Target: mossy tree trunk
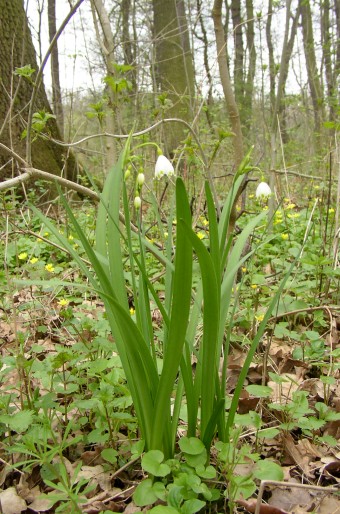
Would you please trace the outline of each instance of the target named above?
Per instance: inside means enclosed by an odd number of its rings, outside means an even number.
[[[0,109],[0,139],[2,143],[25,159],[26,152],[26,140],[22,138],[22,133],[27,127],[27,118],[36,72],[32,75],[31,80],[14,74],[14,70],[27,65],[36,70],[38,69],[35,51],[22,0],[0,0],[0,76],[1,80]],[[56,175],[62,174],[71,180],[76,180],[76,167],[74,157],[52,141],[39,138],[32,143],[32,166]],[[0,181],[17,174],[16,165],[9,154],[4,149],[0,149]],[[52,113],[43,84],[38,91],[34,112],[40,111]],[[55,119],[51,118],[47,123],[45,131],[54,139],[60,139],[60,134]]]
[[[156,61],[156,73],[155,82],[160,101],[160,109],[163,109],[165,117],[178,117],[190,122],[191,108],[195,92],[194,69],[184,2],[183,0],[153,0],[154,28],[154,34]],[[182,123],[167,129],[166,140],[168,152],[171,154],[185,137],[185,134]]]

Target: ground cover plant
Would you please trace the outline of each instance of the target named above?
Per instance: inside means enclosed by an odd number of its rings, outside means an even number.
[[[51,217],[34,207],[34,196],[23,208],[13,192],[3,195],[4,233],[2,249],[5,266],[2,278],[2,364],[0,375],[2,393],[0,415],[2,473],[0,498],[3,512],[105,512],[150,510],[155,513],[214,511],[286,512],[299,503],[292,491],[283,506],[279,486],[264,496],[272,507],[253,500],[261,481],[300,477],[305,485],[330,486],[329,493],[316,504],[311,490],[304,491],[303,505],[326,512],[335,500],[336,470],[339,420],[338,403],[338,331],[339,275],[327,250],[333,229],[335,207],[321,205],[316,197],[298,208],[292,198],[282,198],[273,217],[268,219],[267,198],[248,193],[247,209],[237,221],[238,233],[229,233],[231,208],[246,173],[252,173],[250,152],[237,171],[218,217],[209,183],[205,184],[205,208],[192,214],[185,182],[175,176],[171,163],[161,154],[156,164],[156,181],[146,186],[144,169],[134,163],[139,148],[128,140],[116,165],[107,176],[98,208],[86,202],[79,209],[62,195],[59,207]],[[156,192],[161,182],[167,181],[168,197],[166,206],[160,210]],[[325,249],[320,256],[320,245],[326,240]]]

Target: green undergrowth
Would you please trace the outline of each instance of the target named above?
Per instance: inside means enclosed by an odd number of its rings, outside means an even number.
[[[100,241],[102,254],[95,266],[91,260],[82,233],[91,247],[98,244],[94,206],[86,202],[71,209],[77,223],[59,207],[51,225],[11,193],[2,196],[4,219],[1,253],[5,266],[0,276],[2,337],[0,419],[1,459],[12,469],[27,473],[38,472],[43,496],[47,495],[54,512],[82,512],[81,507],[99,486],[81,475],[85,452],[100,454],[102,468],[117,477],[121,469],[128,469],[135,487],[132,501],[139,507],[151,509],[154,514],[194,513],[204,509],[218,512],[227,505],[231,513],[239,500],[252,497],[263,479],[283,480],[284,438],[291,433],[296,440],[307,439],[317,447],[336,447],[337,441],[327,428],[340,417],[333,407],[340,351],[334,342],[334,325],[340,298],[340,273],[334,266],[333,249],[335,206],[316,201],[319,191],[316,187],[314,196],[304,205],[294,203],[294,195],[282,199],[268,228],[264,205],[256,201],[250,191],[246,210],[238,219],[238,230],[246,230],[257,215],[259,221],[245,237],[246,250],[238,259],[227,297],[229,313],[222,332],[221,344],[229,356],[216,355],[216,376],[209,406],[202,401],[204,393],[199,388],[206,369],[198,367],[203,357],[200,350],[208,321],[199,307],[192,322],[194,331],[190,353],[179,349],[187,364],[175,365],[168,400],[170,412],[177,416],[167,443],[154,437],[149,421],[143,418],[143,405],[136,405],[137,391],[131,389],[131,371],[124,360],[107,306],[111,293],[90,285],[92,275],[87,275],[79,264],[80,259],[95,278],[105,265],[106,240]],[[170,200],[167,212],[159,215],[155,224],[153,209],[145,213],[142,228],[138,221],[139,213],[133,213],[126,194],[125,217],[131,211],[133,220],[140,228],[143,240],[127,235],[121,242],[122,286],[125,290],[123,318],[127,328],[135,326],[142,335],[152,335],[150,373],[150,405],[160,393],[159,381],[170,357],[164,360],[172,329],[175,337],[187,339],[166,320],[173,314],[174,289],[180,299],[182,283],[171,282],[173,255],[183,245],[183,258],[193,263],[188,300],[193,310],[192,294],[202,303],[200,287],[210,287],[204,282],[212,269],[223,268],[216,252],[217,224],[211,209],[194,214],[191,228],[191,215],[184,211],[176,218]],[[233,377],[245,369],[245,359],[264,320],[265,329],[254,351],[251,367],[239,389],[239,397],[232,423],[228,424],[238,383]],[[318,390],[305,389],[297,368],[304,368],[304,378],[317,380]],[[168,423],[168,416],[151,410],[161,423]],[[112,234],[121,239],[120,227],[113,222]],[[185,200],[181,185],[177,184],[177,200]],[[113,219],[108,205],[101,218]],[[272,308],[272,299],[282,287],[277,304]],[[267,444],[277,444],[275,454],[269,452]],[[195,378],[201,372],[200,381],[190,383],[189,373]],[[141,307],[141,303],[151,305],[147,316]],[[303,243],[304,251],[292,270]],[[157,197],[145,194],[152,205]],[[222,375],[224,391],[218,390]],[[187,216],[187,226],[180,222]],[[203,296],[206,304],[211,296]]]

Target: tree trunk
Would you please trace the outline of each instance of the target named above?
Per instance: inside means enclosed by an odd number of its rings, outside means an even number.
[[[268,50],[269,64],[269,82],[270,80],[269,92],[270,100],[272,111],[274,111],[275,105],[275,87],[276,71],[276,67],[274,57],[274,49],[272,39],[272,32],[271,28],[272,24],[273,0],[268,0],[268,6],[266,26],[266,38]]]
[[[161,107],[167,117],[179,117],[189,122],[191,115],[191,101],[194,94],[194,72],[192,56],[183,0],[153,0],[154,30],[154,40],[156,59],[156,93],[163,95]],[[182,124],[167,128],[166,140],[169,154],[171,154],[185,137],[185,131]]]
[[[256,57],[255,40],[254,17],[253,0],[246,0],[246,7],[247,19],[246,34],[248,53],[249,57],[248,70],[245,87],[244,108],[243,106],[244,116],[244,124],[247,136],[251,127],[252,115],[252,106],[255,74],[256,68]]]
[[[62,137],[64,136],[64,121],[61,90],[60,84],[59,61],[58,46],[56,41],[52,49],[51,54],[51,64],[52,86],[52,102],[54,113],[56,116],[57,124]],[[48,16],[49,38],[50,44],[53,39],[56,33],[56,0],[48,0]]]
[[[2,143],[24,158],[26,151],[26,143],[22,136],[23,132],[26,128],[25,121],[27,115],[32,92],[35,73],[30,79],[13,73],[15,69],[28,65],[37,71],[36,56],[22,0],[0,0],[0,75],[1,79],[0,110],[0,138]],[[63,171],[64,176],[72,180],[76,180],[76,167],[74,158],[50,140],[46,140],[38,137],[32,144],[32,166],[59,176]],[[4,149],[0,149],[0,160],[1,180],[17,174],[9,154]],[[40,85],[35,106],[35,111],[51,113],[51,109],[43,85]],[[52,138],[60,140],[60,134],[55,119],[51,118],[47,123],[44,132],[48,132]]]
[[[217,56],[218,63],[221,81],[227,108],[233,133],[234,133],[233,141],[234,151],[234,163],[237,170],[243,158],[243,138],[239,112],[232,86],[228,66],[223,24],[222,23],[222,0],[214,0],[212,15],[214,23],[214,27],[216,40]]]
[[[106,67],[108,77],[114,77],[116,73],[114,66],[115,62],[114,45],[114,36],[111,27],[109,17],[102,0],[91,0],[91,5],[94,24],[98,41],[100,44],[103,57]],[[111,87],[108,85],[107,90],[109,107],[111,111],[106,118],[106,126],[107,132],[114,134],[116,131],[116,120],[115,122],[117,106],[115,94]],[[108,171],[117,160],[117,152],[115,140],[114,138],[106,138],[106,170]],[[98,21],[100,25],[102,33],[102,38],[99,30]]]
[[[332,53],[336,54],[336,46],[334,49],[333,47],[331,35],[330,12],[330,0],[324,0],[321,6],[321,25],[322,45],[323,59],[326,79],[329,110],[329,120],[334,122],[336,117],[337,99],[337,73],[336,59],[333,67],[332,58]]]
[[[311,9],[309,0],[299,0],[299,4],[301,13],[301,18],[303,37],[303,41],[307,72],[309,86],[312,100],[314,115],[314,122],[316,135],[320,137],[321,130],[321,126],[323,119],[323,95],[321,83],[317,67],[314,41]]]
[[[123,39],[122,43],[124,54],[124,64],[131,66],[133,66],[135,59],[134,50],[134,46],[131,40],[129,26],[131,6],[131,0],[122,0],[121,4],[122,20],[122,35]],[[133,91],[136,92],[136,74],[135,70],[131,70],[127,75],[133,86]]]
[[[237,103],[240,107],[241,113],[240,111],[241,120],[243,121],[242,111],[244,91],[244,58],[243,35],[243,28],[241,14],[241,0],[231,0],[231,9],[233,26],[234,44],[234,84],[235,98]]]

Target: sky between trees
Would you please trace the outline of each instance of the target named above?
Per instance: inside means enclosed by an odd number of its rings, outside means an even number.
[[[66,91],[75,90],[80,93],[85,93],[90,90],[103,88],[102,78],[106,75],[102,64],[92,18],[90,5],[90,1],[85,1],[71,20],[58,40],[60,65],[60,78],[62,89]],[[48,48],[47,0],[25,0],[34,43],[37,51],[38,61],[40,52],[44,55]],[[307,78],[303,53],[302,38],[298,35],[295,45],[287,81],[286,93],[298,93],[302,86],[307,87]],[[204,18],[208,34],[210,62],[214,85],[214,94],[218,96],[222,95],[219,74],[216,59],[216,50],[213,23],[211,18],[212,0],[208,0],[204,6]],[[267,7],[262,0],[254,0],[254,9],[256,14],[262,13],[263,17],[257,24],[255,30],[256,43],[258,56],[262,53],[262,66],[268,66],[268,56],[265,38],[266,11]],[[273,14],[272,19],[273,39],[275,46],[275,59],[280,62],[280,57],[285,19],[285,6],[282,1]],[[191,40],[194,46],[196,75],[203,91],[207,90],[203,66],[202,43],[192,36]],[[69,11],[69,0],[58,0],[56,3],[57,29]],[[140,30],[141,39],[140,43],[146,56],[152,54],[152,38],[142,26]],[[228,51],[232,55],[234,51],[233,27],[230,19],[228,34]],[[48,62],[44,76],[44,82],[48,93],[51,88],[51,78],[50,67]],[[194,16],[190,18],[190,12],[187,12],[190,31],[193,23],[197,25],[195,29],[200,36],[200,31]],[[152,7],[151,2],[145,1],[145,10],[152,18]],[[315,26],[315,37],[317,45],[319,44],[320,30]],[[105,5],[108,9],[117,2],[106,0]],[[259,73],[255,78],[257,87],[261,87]],[[39,30],[39,10],[44,6],[41,16],[41,27]],[[264,86],[268,87],[268,80],[264,80]],[[41,37],[40,46],[38,34],[40,29]],[[261,67],[259,59],[257,67]],[[115,9],[113,6],[113,19]]]

